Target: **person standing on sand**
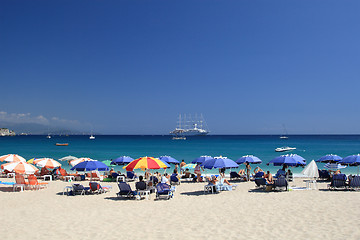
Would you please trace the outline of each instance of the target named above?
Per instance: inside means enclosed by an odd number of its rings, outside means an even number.
[[[250,162],[245,162],[246,168],[247,181],[250,181],[250,175],[251,167],[249,163]]]
[[[200,165],[200,163],[197,163],[196,168],[195,166],[194,173],[196,174],[197,178],[197,182],[202,182],[201,177],[201,170],[204,171],[204,170]]]
[[[187,164],[183,161],[185,160],[182,160],[180,164],[180,173],[182,174],[184,171],[183,167]]]

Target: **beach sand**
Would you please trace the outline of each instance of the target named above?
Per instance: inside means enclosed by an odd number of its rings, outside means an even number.
[[[177,187],[174,198],[168,201],[164,200],[154,201],[155,197],[153,193],[150,200],[132,200],[120,199],[115,196],[118,191],[117,183],[102,183],[102,185],[113,185],[112,190],[108,193],[96,195],[76,196],[70,196],[62,195],[64,187],[72,184],[66,182],[54,181],[49,183],[48,188],[37,191],[12,192],[12,187],[1,185],[0,191],[1,232],[2,239],[231,239],[360,239],[360,232],[358,221],[360,217],[359,192],[343,191],[327,191],[327,183],[318,183],[319,190],[306,190],[283,192],[269,192],[254,191],[255,187],[254,182],[238,182],[236,190],[214,194],[203,194],[204,183],[183,183]],[[289,186],[305,187],[304,179],[296,179]],[[87,185],[88,181],[81,184]],[[134,189],[134,183],[130,184]]]

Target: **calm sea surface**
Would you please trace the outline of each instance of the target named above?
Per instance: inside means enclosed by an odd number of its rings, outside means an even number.
[[[263,162],[260,167],[265,170],[269,170],[274,174],[279,167],[268,166],[265,164],[281,154],[274,151],[276,147],[287,146],[295,147],[298,149],[291,152],[301,155],[309,162],[314,159],[317,159],[324,155],[332,153],[343,157],[354,154],[360,153],[360,135],[302,135],[298,136],[294,135],[290,135],[288,139],[281,139],[277,136],[213,136],[189,137],[186,141],[180,140],[172,140],[170,136],[116,136],[98,135],[95,140],[89,140],[89,136],[53,136],[50,140],[43,136],[28,136],[0,137],[0,155],[15,153],[27,159],[35,157],[48,157],[56,159],[69,155],[80,157],[89,157],[100,161],[114,159],[120,156],[126,155],[135,158],[146,156],[158,157],[164,155],[169,155],[180,161],[183,159],[188,163],[194,159],[202,155],[218,156],[222,155],[234,160],[239,158],[244,155],[251,154],[260,158]],[[348,167],[341,171],[348,174],[358,172],[356,167]],[[293,168],[293,173],[300,173],[303,168]],[[69,143],[69,146],[56,146],[55,143]],[[65,161],[62,165],[69,170],[70,168]],[[121,166],[117,166],[114,170],[122,170]],[[323,168],[324,164],[318,163],[319,168]],[[239,167],[244,168],[243,164]],[[255,168],[256,164],[251,167]]]

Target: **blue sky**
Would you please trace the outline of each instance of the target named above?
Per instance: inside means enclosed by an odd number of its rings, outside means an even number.
[[[283,134],[283,123],[290,134],[321,133],[360,133],[359,113],[360,63],[360,1],[305,1],[263,1],[259,0],[223,1],[183,1],[91,1],[8,1],[3,1],[0,10],[0,76],[2,88],[0,106],[0,122],[37,123],[52,127],[57,126],[104,133],[125,134],[165,134],[174,128],[179,113],[203,113],[212,134]]]

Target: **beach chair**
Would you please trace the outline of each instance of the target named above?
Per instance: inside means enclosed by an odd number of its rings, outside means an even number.
[[[102,187],[99,183],[95,182],[91,182],[89,183],[90,189],[89,193],[101,194],[107,192],[108,192],[111,187],[112,186],[106,186]]]
[[[159,199],[164,198],[168,200],[172,198],[173,196],[173,192],[169,185],[165,183],[158,183],[156,186],[156,199]]]
[[[336,190],[343,189],[347,189],[348,186],[346,182],[347,178],[345,174],[334,174],[331,182],[329,186],[329,190]]]
[[[28,176],[29,184],[30,188],[40,190],[38,189],[43,188],[47,186],[49,184],[47,183],[39,183],[35,175],[30,175]]]
[[[318,170],[319,174],[319,179],[326,180],[326,181],[330,181],[330,173],[326,170]]]
[[[172,174],[170,177],[170,184],[173,185],[180,185],[180,181],[177,176],[177,174]]]
[[[224,183],[224,178],[221,178],[221,179],[218,184],[216,184],[217,189],[219,189],[221,191],[231,191],[236,189],[237,185],[235,184],[229,185],[226,183]]]
[[[13,186],[13,190],[14,192],[17,188],[21,188],[20,189],[22,192],[26,187],[27,185],[28,187],[29,183],[25,181],[25,179],[23,175],[16,174],[15,177],[15,182],[16,182]]]
[[[262,178],[264,176],[264,172],[258,172],[253,176],[256,180],[256,178]]]
[[[255,178],[256,189],[257,188],[266,188],[267,184],[267,182],[265,178]]]
[[[104,176],[99,173],[99,171],[92,171],[91,174],[91,180],[94,180],[103,181]]]
[[[118,182],[118,186],[120,191],[117,194],[118,197],[135,198],[135,197],[137,194],[137,192],[132,190],[129,184],[125,182]]]
[[[75,195],[84,195],[88,193],[90,193],[90,187],[84,187],[83,185],[79,184],[72,184],[72,189],[73,187],[72,194]]]
[[[127,181],[135,181],[137,177],[136,177],[134,172],[132,171],[127,171],[126,178]]]
[[[247,177],[244,175],[240,175],[236,172],[230,172],[230,180],[236,179],[240,179],[242,180]]]
[[[285,177],[285,176],[282,175],[280,176],[275,180],[274,185],[274,190],[281,190],[285,189],[286,192],[288,188],[288,183]]]
[[[355,176],[351,178],[351,181],[349,176],[349,189],[354,190],[359,190],[360,188],[360,176]]]

